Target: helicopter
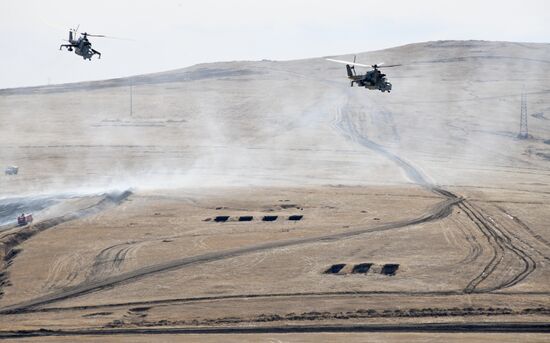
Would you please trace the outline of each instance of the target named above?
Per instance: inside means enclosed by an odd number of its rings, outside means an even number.
[[[390,65],[383,65],[383,62],[381,63],[370,65],[355,63],[356,57],[355,55],[353,62],[331,59],[326,59],[329,61],[346,64],[346,68],[348,77],[351,81],[351,87],[353,87],[355,83],[360,87],[364,87],[373,90],[379,90],[382,92],[386,92],[390,93],[392,89],[392,84],[386,80],[386,74],[384,74],[378,69],[400,66],[400,64]],[[370,67],[373,69],[363,74],[357,75],[355,71],[355,66],[366,67]]]
[[[73,51],[74,48],[75,54],[83,57],[83,59],[87,59],[90,61],[93,56],[97,54],[99,59],[101,58],[101,53],[93,48],[91,43],[88,39],[88,37],[107,37],[103,35],[96,35],[90,34],[86,32],[80,33],[81,37],[75,39],[74,36],[76,36],[78,28],[69,30],[69,38],[68,40],[69,44],[62,44],[59,49],[60,51],[64,46],[69,51]]]

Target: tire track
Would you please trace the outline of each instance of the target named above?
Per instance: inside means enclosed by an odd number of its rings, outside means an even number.
[[[321,242],[330,242],[373,232],[380,232],[442,219],[450,214],[453,206],[463,200],[459,198],[445,200],[435,205],[417,218],[382,224],[374,227],[366,228],[334,234],[272,242],[240,248],[214,252],[188,257],[141,268],[128,272],[98,280],[91,281],[80,285],[66,288],[59,292],[40,297],[18,304],[8,306],[0,310],[0,314],[17,313],[31,308],[72,298],[109,288],[125,283],[131,282],[156,274],[204,263],[216,261],[268,250]]]
[[[478,285],[490,276],[494,271],[499,263],[502,261],[504,253],[504,248],[496,242],[493,234],[484,221],[479,219],[473,211],[463,203],[458,206],[478,228],[485,237],[492,251],[492,256],[490,260],[480,273],[472,280],[468,284],[464,289],[465,293],[473,293]]]
[[[120,271],[128,256],[128,255],[133,256],[144,242],[127,242],[125,243],[117,244],[104,249],[95,257],[94,262],[86,279],[87,282],[100,279]]]
[[[483,248],[477,239],[475,235],[466,228],[458,221],[456,225],[459,229],[467,243],[468,243],[470,247],[468,255],[463,258],[460,262],[455,265],[459,267],[467,264],[471,264],[481,256],[483,252]]]
[[[19,252],[18,246],[27,240],[40,233],[61,224],[84,217],[96,214],[112,206],[117,205],[129,197],[133,193],[130,191],[125,191],[121,193],[108,193],[97,203],[88,207],[56,217],[39,222],[27,228],[20,229],[5,235],[0,243],[0,248],[3,248],[3,258],[0,262],[0,298],[3,294],[2,287],[9,284],[8,275],[8,268],[13,260],[6,261],[6,257],[15,254]]]
[[[23,313],[67,312],[74,311],[99,310],[143,306],[153,307],[158,306],[184,304],[188,303],[209,302],[232,300],[272,299],[275,298],[297,298],[297,299],[322,297],[324,299],[331,297],[343,298],[348,297],[392,296],[405,297],[436,297],[464,295],[463,289],[455,289],[457,290],[439,291],[345,291],[323,292],[272,293],[239,294],[182,298],[177,298],[114,303],[109,303],[97,305],[81,305],[65,307],[57,307],[31,308],[17,312],[18,314]],[[508,292],[504,293],[495,293],[492,295],[504,297],[521,295],[522,296],[550,296],[550,292]]]
[[[349,104],[336,111],[336,118],[332,124],[336,129],[349,139],[367,148],[384,156],[396,164],[405,174],[410,181],[431,191],[434,191],[434,187],[424,174],[400,157],[390,152],[385,148],[369,139],[362,134],[356,126],[350,116],[352,111]],[[437,190],[435,193],[446,196],[447,195],[451,195],[451,193],[443,190]]]
[[[50,291],[54,289],[69,286],[74,283],[74,282],[80,274],[79,271],[81,271],[83,267],[82,262],[82,257],[80,253],[76,252],[71,254],[62,256],[53,263],[49,269],[48,277],[45,282],[44,289]]]
[[[494,254],[490,262],[483,271],[466,286],[465,293],[484,292],[488,292],[511,287],[519,283],[529,276],[537,267],[536,261],[520,247],[514,243],[510,235],[502,229],[501,229],[492,221],[487,219],[485,215],[478,209],[465,200],[460,206],[475,219],[473,219],[486,236],[493,250]],[[507,257],[513,257],[515,261],[519,261],[523,265],[518,273],[493,285],[478,289],[479,285],[494,274],[500,263]],[[499,274],[494,277],[498,278]]]
[[[505,209],[500,206],[496,206],[499,210],[511,219],[529,234],[533,238],[546,248],[550,248],[550,243],[545,239],[541,236],[535,233],[530,227],[526,225],[523,221],[507,212]],[[550,257],[536,248],[528,242],[522,239],[517,235],[512,232],[508,232],[515,238],[520,241],[525,245],[529,247],[540,255],[543,259],[550,261]]]
[[[513,286],[521,282],[536,269],[536,262],[528,253],[512,242],[511,236],[503,230],[498,228],[496,224],[488,220],[482,210],[463,200],[458,205],[485,236],[492,251],[492,257],[480,273],[472,280],[468,284],[464,290],[465,293],[482,292],[488,292]],[[456,195],[431,183],[426,176],[411,164],[395,154],[391,153],[384,147],[374,142],[364,135],[363,131],[353,119],[352,114],[360,117],[363,112],[355,112],[349,103],[336,111],[336,116],[331,125],[351,140],[367,148],[384,156],[396,164],[405,174],[410,181],[434,193],[449,199],[457,199]],[[504,259],[511,255],[523,265],[520,271],[507,280],[502,281],[493,286],[478,289],[478,286],[492,276]],[[476,255],[481,256],[483,251],[478,251]]]

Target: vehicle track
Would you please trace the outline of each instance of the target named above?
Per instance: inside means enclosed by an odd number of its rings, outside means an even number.
[[[456,267],[459,268],[462,266],[471,264],[481,256],[483,252],[483,248],[479,241],[474,233],[469,230],[468,226],[464,225],[459,221],[454,225],[459,229],[467,243],[468,243],[470,247],[468,255],[466,256],[460,261],[456,265]]]
[[[417,218],[382,224],[377,226],[334,234],[265,243],[246,247],[208,253],[175,260],[141,268],[128,272],[98,280],[91,281],[80,285],[66,288],[59,292],[51,294],[18,304],[6,307],[0,310],[0,314],[15,313],[31,308],[83,295],[160,273],[199,264],[230,258],[261,251],[320,242],[329,242],[373,232],[380,232],[409,226],[441,219],[450,214],[453,206],[463,200],[459,198],[451,198],[436,204],[423,214]]]
[[[83,261],[81,254],[77,252],[69,254],[62,255],[50,265],[48,275],[43,288],[48,291],[58,288],[65,287],[72,285],[78,277],[83,267],[82,261]]]
[[[464,289],[464,293],[483,292],[488,292],[510,287],[522,281],[536,269],[536,262],[526,251],[512,241],[511,236],[502,229],[498,228],[496,224],[490,221],[480,208],[476,208],[466,200],[462,200],[458,205],[485,236],[492,251],[492,257],[483,269]],[[458,198],[454,194],[430,182],[426,176],[411,164],[395,154],[391,153],[385,148],[366,137],[356,120],[361,118],[362,112],[355,112],[349,103],[338,110],[332,125],[350,139],[375,152],[379,153],[395,163],[405,174],[410,181],[434,193],[449,199]],[[523,264],[520,271],[508,279],[498,282],[495,285],[477,289],[479,285],[493,275],[504,258],[514,255],[516,260]],[[478,251],[477,256],[481,256],[482,252]],[[355,115],[355,122],[351,115]]]
[[[393,296],[400,297],[438,297],[464,295],[463,289],[455,289],[457,290],[439,291],[346,291],[324,292],[273,293],[240,294],[182,298],[177,298],[114,303],[110,303],[95,305],[83,305],[63,307],[46,307],[30,308],[16,312],[19,313],[38,313],[53,312],[51,313],[90,310],[96,310],[142,306],[154,307],[157,306],[181,304],[203,302],[211,302],[244,299],[242,300],[285,298],[295,298],[299,299],[310,298],[318,298],[326,299],[330,297],[342,298],[349,297]],[[525,296],[549,296],[550,292],[537,292],[533,293],[525,292],[507,292],[505,293],[495,293],[494,295],[503,297],[520,295]]]
[[[467,201],[463,201],[459,206],[478,227],[486,237],[493,251],[493,256],[482,272],[473,279],[464,289],[465,293],[484,292],[488,292],[513,286],[522,281],[537,268],[535,260],[513,242],[510,236],[503,230],[498,228],[494,223],[487,219],[485,215],[475,207]],[[494,285],[478,289],[481,283],[487,280],[493,275],[500,264],[508,255],[515,255],[517,261],[521,261],[523,265],[519,272],[507,279],[494,282]],[[499,274],[492,277],[499,279]]]
[[[3,294],[1,287],[9,283],[7,279],[8,271],[11,261],[5,261],[5,257],[17,251],[19,245],[41,232],[52,228],[63,223],[78,219],[98,213],[114,205],[118,205],[132,194],[131,190],[120,193],[111,193],[105,194],[101,200],[95,204],[85,208],[56,217],[45,220],[34,224],[28,228],[23,228],[9,233],[3,236],[0,245],[3,250],[3,258],[0,262],[0,275],[2,275],[0,286],[0,298]]]
[[[481,272],[481,273],[468,283],[464,290],[466,293],[470,293],[474,292],[477,286],[492,274],[502,259],[503,259],[504,251],[503,247],[497,243],[486,222],[482,220],[469,208],[465,204],[460,204],[459,207],[478,228],[483,234],[487,240],[492,251],[492,257],[488,263]]]
[[[360,131],[354,123],[351,117],[352,110],[349,104],[337,110],[336,117],[332,124],[337,130],[353,141],[363,146],[384,156],[396,164],[405,174],[410,181],[423,187],[427,188],[431,191],[434,191],[434,186],[428,181],[426,176],[408,162],[396,155],[390,152],[382,146],[365,137]],[[446,196],[452,193],[441,190],[437,191],[436,189],[435,193]]]
[[[550,243],[545,239],[541,236],[535,233],[531,228],[518,218],[508,213],[505,209],[500,206],[496,206],[500,211],[513,220],[513,222],[517,224],[523,229],[533,238],[546,248],[550,248]],[[528,242],[522,239],[517,235],[512,232],[508,232],[515,238],[520,241],[525,245],[530,247],[533,250],[537,252],[540,256],[546,260],[550,261],[550,257],[544,253]]]
[[[127,242],[125,243],[117,244],[104,249],[95,257],[94,262],[89,273],[86,278],[86,282],[97,280],[114,273],[120,270],[128,255],[134,255],[140,247],[143,242]]]

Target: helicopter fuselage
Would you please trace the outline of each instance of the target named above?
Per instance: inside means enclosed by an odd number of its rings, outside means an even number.
[[[352,68],[347,64],[348,73],[348,77],[351,81],[352,88],[355,83],[360,87],[364,87],[368,89],[375,90],[379,90],[383,92],[391,92],[392,84],[386,80],[386,75],[380,72],[380,70],[376,69],[368,71],[364,74],[360,75],[356,75],[352,72]]]
[[[76,42],[75,53],[78,55],[83,57],[83,59],[87,59],[91,60],[91,58],[94,54],[95,53],[91,51],[91,44],[87,39],[83,39],[81,38]]]
[[[101,57],[101,53],[93,49],[91,43],[87,38],[86,34],[77,39],[73,39],[72,31],[69,36],[69,41],[68,39],[69,44],[65,44],[60,46],[60,50],[65,47],[70,51],[74,50],[75,54],[81,56],[85,59],[91,60],[92,57],[97,54],[99,59]]]

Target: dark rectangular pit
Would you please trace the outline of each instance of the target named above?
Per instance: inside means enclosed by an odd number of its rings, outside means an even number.
[[[264,216],[262,219],[262,221],[268,221],[266,222],[276,221],[278,217],[279,216]]]
[[[386,264],[382,267],[381,274],[391,276],[395,275],[395,274],[399,267],[399,264]]]
[[[229,218],[229,216],[216,216],[214,219],[215,222],[226,222]]]
[[[342,270],[346,265],[347,264],[335,264],[330,267],[323,273],[328,274],[336,274]]]
[[[353,274],[357,273],[361,273],[366,274],[370,269],[372,265],[372,263],[360,263],[362,264],[357,264],[353,266],[352,272]]]
[[[240,216],[238,219],[239,223],[240,222],[252,221],[253,220],[253,216]]]
[[[292,215],[288,217],[288,220],[295,221],[300,221],[303,217],[303,215]]]

